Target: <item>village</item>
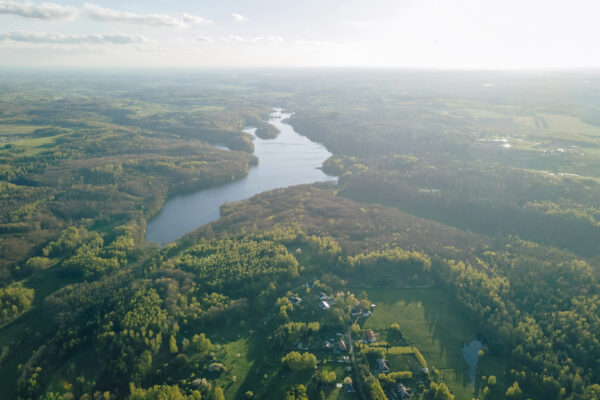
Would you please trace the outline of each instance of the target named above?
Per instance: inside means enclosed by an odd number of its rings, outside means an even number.
[[[309,352],[317,358],[314,376],[322,376],[324,372],[335,379],[331,382],[327,381],[325,386],[334,387],[346,393],[344,397],[336,398],[354,398],[365,399],[370,398],[365,380],[374,376],[388,399],[411,399],[429,385],[429,371],[426,361],[417,348],[409,345],[396,324],[388,329],[376,331],[362,326],[376,311],[377,305],[369,301],[364,292],[357,296],[349,291],[327,291],[328,287],[317,280],[311,280],[298,289],[288,293],[288,298],[292,311],[288,314],[292,320],[291,324],[307,324],[312,327],[303,334],[293,336],[296,340],[286,344],[285,351],[303,353]]]

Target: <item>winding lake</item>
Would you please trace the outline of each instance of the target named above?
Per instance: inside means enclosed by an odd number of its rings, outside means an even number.
[[[180,195],[168,199],[159,213],[147,223],[146,240],[161,243],[168,243],[201,226],[218,219],[220,215],[219,209],[223,203],[242,200],[262,192],[278,188],[321,181],[333,181],[337,179],[327,175],[318,168],[331,154],[323,145],[313,142],[306,137],[299,134],[289,125],[282,122],[292,114],[276,110],[268,121],[282,131],[275,139],[265,140],[254,137],[254,155],[260,159],[258,165],[251,167],[247,176],[234,182],[198,191],[192,194]],[[255,128],[246,128],[244,131],[254,135]]]

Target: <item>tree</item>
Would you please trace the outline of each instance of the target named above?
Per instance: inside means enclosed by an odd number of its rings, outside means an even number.
[[[169,350],[171,354],[174,354],[178,352],[178,349],[175,337],[172,335],[171,334],[169,345]]]
[[[284,397],[285,400],[308,400],[307,391],[305,386],[301,384],[293,387],[289,390],[286,393]]]
[[[483,390],[483,399],[485,400],[487,400],[491,399],[492,394],[490,388],[487,386],[485,386]]]
[[[506,399],[509,400],[522,400],[523,398],[523,393],[519,386],[518,382],[515,381],[512,386],[507,389],[506,394]]]
[[[398,323],[392,323],[388,329],[387,334],[387,339],[390,343],[395,344],[399,344],[403,342],[403,335],[401,331],[400,327]]]
[[[365,383],[368,395],[371,400],[386,400],[387,398],[379,382],[379,380],[372,375],[370,375],[365,379]]]
[[[56,392],[47,392],[42,398],[42,400],[63,400],[64,398],[65,397],[61,394]]]
[[[138,384],[142,383],[147,376],[148,376],[151,371],[152,365],[152,355],[150,351],[146,350],[140,355],[137,365],[136,372],[134,375],[134,379]]]
[[[205,354],[211,351],[212,347],[212,343],[211,343],[210,339],[206,338],[205,333],[200,333],[202,334],[197,334],[193,336],[192,341],[190,346],[192,350],[200,353]]]
[[[317,375],[316,377],[318,382],[325,385],[335,383],[337,378],[336,373],[332,371],[321,370]]]
[[[129,400],[161,400],[165,399],[174,400],[199,400],[200,398],[193,394],[191,396],[187,396],[181,393],[180,388],[176,385],[172,386],[164,385],[156,385],[148,389],[136,388],[134,384],[130,384],[130,393]]]
[[[317,361],[315,356],[311,353],[307,352],[303,354],[294,351],[289,353],[281,359],[282,364],[287,367],[294,372],[309,370],[316,368]]]
[[[212,398],[212,400],[225,400],[225,398],[224,393],[222,388],[217,386],[218,387],[215,387]]]
[[[583,390],[584,384],[583,380],[579,374],[580,373],[576,373],[574,377],[572,387],[572,391],[575,393],[581,393]]]
[[[371,305],[370,301],[367,299],[364,299],[360,300],[360,307],[365,310],[369,310]]]
[[[583,398],[587,399],[596,400],[600,400],[600,384],[593,384],[585,388]]]
[[[497,384],[497,380],[495,376],[494,375],[490,375],[487,379],[483,379],[483,383],[486,384],[483,391],[483,399],[486,400],[497,397],[496,395],[495,395],[498,389],[496,386]]]
[[[423,398],[425,400],[454,400],[455,396],[451,394],[449,388],[443,383],[439,383],[431,382],[429,389],[425,390]]]

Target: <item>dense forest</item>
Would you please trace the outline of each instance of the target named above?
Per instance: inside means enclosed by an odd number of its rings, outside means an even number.
[[[22,73],[0,81],[0,330],[0,390],[7,399],[396,399],[521,399],[600,400],[600,177],[600,126],[595,116],[600,110],[600,87],[581,83],[583,76],[557,73],[549,89],[547,78],[534,75],[359,71],[286,72],[272,77],[251,71],[233,77],[223,74],[158,75],[150,79],[125,75],[39,78]],[[321,167],[339,181],[281,188],[238,202],[221,205],[221,218],[163,246],[145,241],[145,225],[171,197],[243,179],[260,160],[253,155],[252,136],[242,129],[253,126],[261,139],[277,138],[279,130],[266,121],[273,106],[295,113],[287,122],[306,137],[323,144],[334,154]],[[462,346],[475,339],[481,344],[472,381]]]

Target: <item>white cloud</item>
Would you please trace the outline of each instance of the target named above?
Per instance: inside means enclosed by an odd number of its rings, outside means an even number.
[[[273,43],[280,43],[284,41],[285,40],[281,37],[277,36],[268,36],[264,38],[265,41]]]
[[[74,19],[81,15],[84,15],[92,19],[99,21],[116,22],[126,24],[133,24],[151,26],[183,27],[187,24],[194,24],[203,25],[212,24],[211,20],[198,16],[186,13],[183,13],[183,18],[179,19],[165,14],[138,14],[130,12],[110,9],[89,3],[85,4],[83,8],[79,9],[54,3],[43,3],[37,4],[30,2],[19,3],[11,0],[4,1],[0,0],[0,14],[6,14],[15,15],[28,18],[33,18],[47,20],[57,20]]]
[[[282,43],[284,40],[284,38],[277,36],[262,36],[247,38],[249,37],[244,37],[237,35],[229,35],[220,39],[220,40],[226,43],[236,42],[241,43],[262,43],[260,42],[267,43]]]
[[[229,35],[226,37],[221,38],[222,41],[227,42],[242,42],[246,40],[240,36],[236,35]]]
[[[23,17],[47,20],[57,20],[72,19],[76,17],[78,13],[77,9],[53,3],[43,3],[37,4],[30,2],[18,3],[10,0],[8,1],[0,1],[0,14],[6,14],[15,15]]]
[[[238,13],[232,13],[232,17],[233,17],[235,21],[239,22],[243,22],[248,21],[248,18]]]
[[[110,9],[87,3],[84,7],[85,14],[90,18],[99,21],[103,21],[116,22],[126,24],[131,24],[151,26],[182,27],[185,26],[184,22],[168,15],[164,14],[138,14],[130,12]]]
[[[201,25],[213,24],[212,23],[212,21],[199,16],[191,15],[192,14],[183,13],[183,18],[185,22]]]
[[[320,46],[328,46],[344,44],[344,42],[340,41],[315,40],[296,40],[295,43],[299,45]]]
[[[202,37],[199,37],[195,40],[202,42],[212,42],[214,41],[212,37],[200,36]]]
[[[371,21],[366,21],[357,20],[353,21],[347,21],[343,24],[350,28],[355,29],[366,29],[371,28],[377,25],[376,23]]]
[[[91,44],[100,44],[104,43],[119,44],[130,44],[148,42],[149,40],[140,35],[66,35],[57,33],[25,32],[19,31],[0,34],[0,41],[10,40],[10,41],[34,43],[74,44],[86,43]]]

